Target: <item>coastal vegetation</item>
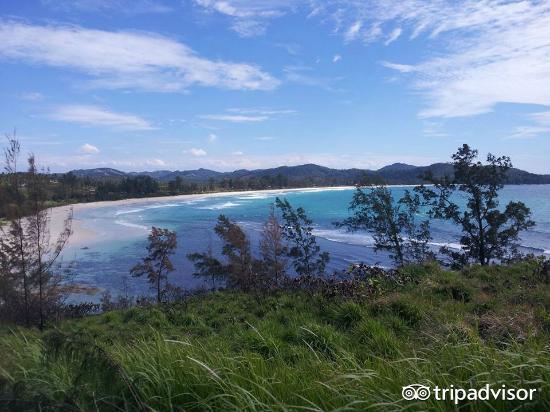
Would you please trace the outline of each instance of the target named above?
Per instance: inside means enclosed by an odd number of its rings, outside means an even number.
[[[46,323],[63,304],[65,274],[56,267],[56,263],[71,234],[72,212],[69,212],[57,239],[50,239],[49,216],[46,189],[47,176],[38,166],[33,154],[29,155],[27,172],[23,175],[19,174],[18,165],[21,144],[14,138],[10,138],[4,153],[7,173],[9,181],[3,199],[3,205],[9,222],[0,229],[0,321],[22,323],[27,326],[36,325],[43,329]]]
[[[396,265],[392,270],[356,263],[327,274],[330,252],[322,250],[313,233],[314,223],[302,207],[295,208],[287,199],[276,199],[260,235],[259,253],[254,253],[249,236],[237,222],[221,214],[212,230],[222,241],[221,250],[198,251],[187,256],[195,264],[195,276],[206,278],[211,290],[189,292],[168,282],[178,241],[176,232],[154,226],[148,238],[147,255],[128,272],[135,277],[146,276],[156,296],[113,295],[106,290],[99,303],[65,303],[65,273],[55,265],[72,230],[70,213],[58,241],[49,242],[48,174],[40,170],[31,154],[26,174],[17,170],[19,144],[14,138],[6,150],[8,183],[4,186],[9,223],[0,229],[0,321],[0,407],[16,410],[368,410],[545,410],[550,408],[548,339],[550,334],[550,262],[542,257],[520,255],[515,247],[520,232],[533,226],[528,208],[518,201],[499,208],[498,196],[511,166],[509,158],[488,156],[486,165],[476,161],[477,152],[464,144],[453,157],[453,174],[444,178],[425,176],[434,185],[415,187],[397,200],[385,186],[358,187],[350,207],[350,217],[335,225],[373,233],[377,248],[392,252]],[[409,401],[402,398],[401,388],[411,384],[469,389],[489,386],[536,390],[533,400],[438,401],[434,399]],[[429,247],[431,219],[444,219],[462,225],[461,249],[446,254]],[[465,194],[466,204],[457,204],[457,192]]]
[[[269,294],[229,290],[192,296],[178,303],[120,309],[81,319],[66,321],[44,332],[23,328],[0,329],[0,405],[16,410],[159,410],[294,411],[359,410],[396,411],[400,410],[543,411],[549,408],[550,354],[548,350],[550,289],[548,284],[549,267],[534,259],[508,266],[473,266],[460,271],[447,271],[434,264],[407,266],[394,273],[370,273],[371,291],[351,298],[325,295],[301,289],[274,292]],[[414,383],[441,387],[480,388],[484,386],[537,389],[533,401],[491,399],[484,401],[405,401],[401,395],[402,387]]]

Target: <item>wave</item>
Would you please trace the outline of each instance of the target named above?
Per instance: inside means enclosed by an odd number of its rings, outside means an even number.
[[[119,210],[115,212],[115,216],[117,216],[127,214],[138,213],[145,210],[144,208],[138,208],[138,209],[120,210]]]
[[[252,200],[265,199],[270,198],[275,196],[275,194],[269,194],[255,193],[255,194],[240,196],[237,197],[237,199],[244,200]]]
[[[196,199],[186,200],[180,203],[183,205],[186,205],[198,203],[204,202],[209,199],[205,198],[198,198]]]
[[[146,207],[145,209],[157,209],[164,208],[177,207],[181,205],[179,204],[173,203],[170,203],[166,204],[158,204]]]
[[[240,203],[236,203],[229,201],[228,202],[222,203],[206,206],[199,207],[199,209],[210,210],[219,210],[233,207],[242,205]]]
[[[356,245],[372,247],[375,242],[373,237],[369,234],[351,233],[334,229],[333,230],[327,229],[314,229],[313,234],[318,237],[320,237],[330,241],[352,245]],[[460,244],[451,242],[429,242],[428,244],[432,246],[442,247],[443,246],[457,250],[463,249]]]
[[[121,215],[138,213],[146,210],[167,208],[176,207],[180,206],[182,204],[174,203],[168,203],[164,204],[156,204],[148,206],[142,207],[144,208],[126,209],[122,209],[115,212],[115,216],[119,216]]]
[[[313,233],[315,236],[323,238],[327,240],[335,242],[348,244],[352,245],[369,246],[374,246],[374,239],[371,235],[367,234],[351,233],[339,230],[333,229],[314,229]]]
[[[429,242],[428,244],[433,246],[446,247],[451,249],[460,250],[462,249],[462,245],[457,243],[449,242]]]
[[[140,229],[144,230],[149,231],[149,227],[146,226],[133,223],[122,220],[115,220],[114,223],[119,225],[127,227]]]
[[[335,187],[315,188],[308,188],[296,190],[294,190],[290,193],[299,193],[297,194],[304,193],[315,193],[319,192],[340,191],[347,191],[355,189],[353,187],[349,187],[343,186],[345,187]]]

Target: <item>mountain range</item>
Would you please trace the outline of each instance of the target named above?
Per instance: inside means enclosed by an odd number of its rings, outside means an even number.
[[[353,168],[349,169],[334,169],[314,164],[307,164],[295,166],[283,166],[274,168],[250,170],[242,169],[231,172],[220,172],[202,168],[194,170],[172,171],[167,170],[136,172],[125,172],[109,168],[81,169],[71,171],[75,176],[96,179],[103,179],[142,176],[148,176],[154,179],[165,182],[173,180],[178,177],[189,182],[203,183],[212,180],[217,181],[233,179],[271,179],[282,178],[290,182],[305,182],[315,185],[319,184],[328,185],[352,185],[364,182],[395,184],[417,184],[422,182],[421,176],[430,171],[434,176],[439,177],[446,175],[453,176],[453,166],[449,163],[437,163],[427,166],[415,166],[402,163],[395,163],[375,170]],[[513,168],[508,171],[508,184],[550,184],[550,175],[536,174]]]

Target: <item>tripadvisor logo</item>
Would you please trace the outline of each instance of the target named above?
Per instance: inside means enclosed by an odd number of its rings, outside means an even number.
[[[468,389],[457,388],[452,385],[448,388],[440,388],[438,385],[433,388],[419,384],[411,384],[402,388],[402,397],[406,400],[419,400],[423,401],[429,399],[433,395],[433,399],[438,400],[449,400],[457,404],[461,401],[466,400],[506,400],[510,401],[515,400],[533,400],[534,395],[538,389],[508,388],[504,384],[497,388],[493,388],[488,384],[481,388],[477,389],[472,388]]]

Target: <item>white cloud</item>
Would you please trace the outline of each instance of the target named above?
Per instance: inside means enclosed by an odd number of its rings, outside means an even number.
[[[209,120],[223,121],[235,123],[240,123],[261,122],[267,120],[269,117],[265,115],[258,115],[254,116],[250,115],[239,115],[223,114],[215,115],[204,115],[198,116],[202,119]]]
[[[44,99],[44,95],[42,93],[38,92],[28,92],[20,95],[19,97],[21,100],[32,101],[39,101]]]
[[[550,111],[545,111],[547,112],[540,112],[531,114],[530,117],[538,123],[542,125],[546,125],[546,126],[550,127]]]
[[[207,156],[207,152],[203,149],[199,148],[192,148],[183,152],[191,155],[194,157],[202,157]]]
[[[107,126],[123,130],[135,130],[137,131],[154,129],[149,122],[142,118],[131,114],[116,113],[97,106],[87,105],[67,105],[56,108],[49,116],[51,119],[61,121],[97,126]]]
[[[166,164],[162,159],[154,158],[155,159],[150,159],[145,162],[147,165],[157,167],[162,167],[166,166]]]
[[[504,138],[506,140],[521,140],[534,139],[538,137],[539,135],[548,134],[550,135],[550,127],[538,126],[519,126],[515,128],[514,133]]]
[[[194,0],[195,4],[210,12],[216,12],[225,16],[231,20],[231,28],[240,35],[244,37],[258,36],[264,34],[269,21],[274,18],[280,17],[296,9],[300,2],[295,0],[264,0],[260,1],[240,0]]]
[[[96,146],[86,143],[79,148],[79,152],[83,154],[89,154],[91,155],[100,153],[100,151]]]
[[[415,66],[412,65],[400,64],[382,61],[381,64],[385,67],[398,71],[402,73],[408,73],[412,72],[416,70]]]
[[[533,124],[526,126],[522,126],[516,127],[514,133],[504,139],[533,139],[541,135],[550,135],[550,110],[545,112],[541,112],[530,114],[528,117],[532,120]]]
[[[362,25],[361,21],[356,21],[349,27],[344,36],[346,41],[350,42],[356,39],[361,29]]]
[[[55,67],[67,68],[87,74],[91,80],[90,85],[95,87],[131,89],[172,92],[181,91],[193,85],[216,87],[239,90],[269,90],[279,86],[279,81],[255,65],[212,60],[200,57],[191,49],[181,42],[151,33],[95,30],[74,26],[41,26],[9,21],[0,21],[0,58]]]
[[[309,18],[316,18],[325,24],[331,24],[334,32],[341,35],[346,42],[359,41],[366,43],[380,42],[388,45],[400,38],[415,39],[424,49],[414,56],[416,62],[385,62],[384,66],[408,75],[414,92],[423,94],[426,107],[419,114],[423,117],[451,117],[470,116],[492,111],[500,103],[533,104],[550,106],[550,0],[544,0],[339,0],[318,0],[300,1],[272,0],[259,2],[250,0],[195,0],[195,2],[209,10],[221,13],[232,19],[254,20],[266,23],[270,19],[300,10],[310,11]],[[301,67],[288,67],[284,69],[288,81],[309,85],[326,84],[326,80],[316,78]],[[268,13],[269,17],[257,18],[263,12]]]
[[[357,40],[368,42],[380,41],[388,44],[407,33],[409,39],[422,38],[427,52],[426,57],[413,65],[398,62],[386,63],[385,66],[406,73],[411,73],[411,86],[425,96],[426,108],[419,114],[423,117],[455,117],[475,115],[491,111],[498,103],[508,103],[550,105],[550,1],[527,0],[515,1],[489,0],[363,0],[336,0],[329,2],[317,1],[318,15],[333,22],[335,31],[341,34],[346,41]]]
[[[211,133],[211,134],[208,135],[208,142],[210,143],[214,143],[217,139],[218,138],[216,134]]]
[[[338,54],[337,54],[333,56],[332,62],[335,63],[336,63],[342,59],[342,56]]]
[[[399,28],[396,28],[389,34],[387,39],[384,43],[386,46],[390,44],[399,38],[402,32],[402,29],[398,27]]]
[[[244,152],[240,151],[236,151],[232,152],[232,155],[237,156],[243,156],[244,154]]]
[[[254,123],[266,121],[276,116],[292,114],[296,114],[296,110],[282,109],[258,108],[228,108],[224,114],[210,114],[197,116],[200,118],[207,120],[224,121],[234,123]]]

